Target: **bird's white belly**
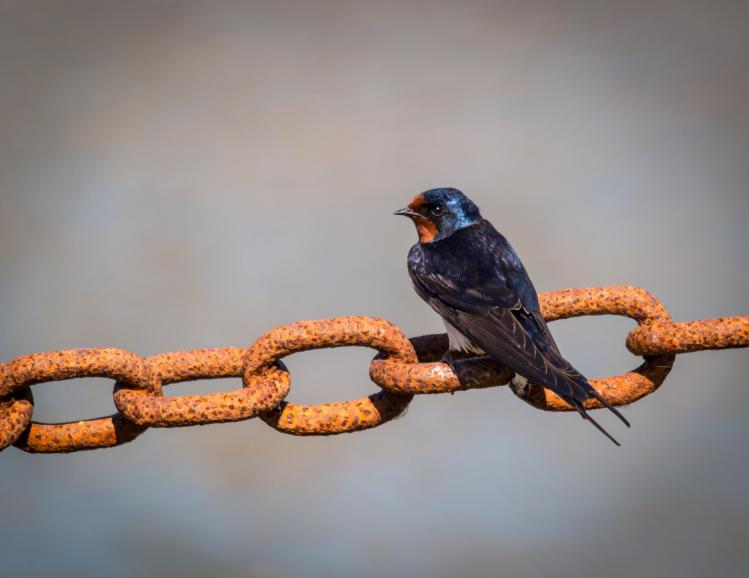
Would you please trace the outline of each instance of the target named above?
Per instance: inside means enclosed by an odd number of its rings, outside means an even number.
[[[443,319],[443,321],[449,340],[449,347],[450,351],[464,352],[479,355],[485,355],[485,352],[479,347],[474,344],[457,329],[449,323]]]

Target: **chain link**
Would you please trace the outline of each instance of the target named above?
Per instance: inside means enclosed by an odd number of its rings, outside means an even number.
[[[432,394],[503,385],[511,381],[513,372],[493,360],[482,358],[457,361],[454,369],[439,360],[448,347],[446,334],[407,338],[398,327],[382,319],[357,316],[298,322],[272,329],[247,348],[226,347],[160,354],[145,358],[119,349],[77,349],[24,355],[0,366],[0,451],[12,444],[24,451],[42,453],[67,452],[116,446],[133,440],[150,427],[178,427],[240,421],[256,417],[281,432],[296,435],[328,435],[374,428],[402,414],[415,394]],[[678,353],[749,346],[749,315],[699,321],[673,322],[666,308],[649,293],[637,287],[615,286],[547,292],[540,296],[542,313],[547,321],[589,315],[618,315],[633,318],[639,325],[627,335],[626,345],[633,354],[645,357],[643,364],[627,373],[590,380],[593,387],[612,405],[627,405],[655,391],[665,381]],[[370,377],[382,390],[357,400],[308,406],[285,402],[292,381],[281,358],[305,350],[362,345],[379,351],[370,365]],[[113,396],[117,412],[110,416],[75,422],[47,424],[31,421],[34,407],[31,385],[82,377],[106,377],[115,381]],[[242,389],[205,395],[163,396],[163,386],[196,379],[242,378]],[[568,411],[573,409],[553,392],[532,383],[522,387],[510,384],[513,393],[536,408],[551,411]],[[601,408],[600,401],[588,400],[586,408]]]

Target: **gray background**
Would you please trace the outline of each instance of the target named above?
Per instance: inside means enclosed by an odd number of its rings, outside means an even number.
[[[539,290],[626,283],[642,286],[661,298],[677,320],[747,313],[749,184],[749,5],[745,2],[101,2],[2,1],[0,19],[0,360],[36,350],[113,345],[144,355],[187,348],[248,344],[269,328],[291,321],[349,314],[381,315],[415,335],[442,330],[440,320],[412,293],[404,257],[416,236],[409,223],[390,214],[426,187],[453,185],[467,191],[519,250]],[[624,411],[634,426],[626,432],[610,415],[598,414],[624,444],[619,450],[575,416],[536,412],[503,388],[417,398],[404,418],[369,432],[329,438],[294,438],[274,432],[258,420],[199,428],[152,430],[122,448],[62,456],[34,456],[9,448],[0,457],[0,573],[9,576],[215,577],[484,576],[743,576],[747,563],[749,400],[746,350],[682,355],[662,390]],[[310,403],[354,398],[377,390],[367,379],[369,349],[304,353],[287,359],[294,376],[290,400]],[[552,324],[563,352],[591,377],[621,372],[640,363],[623,348],[632,321],[620,318],[585,318]],[[92,379],[36,386],[36,419],[75,420],[111,413],[111,381]],[[233,380],[169,386],[169,395],[239,388]]]

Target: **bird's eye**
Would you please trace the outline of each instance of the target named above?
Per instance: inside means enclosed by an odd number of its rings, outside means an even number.
[[[443,215],[445,211],[444,207],[441,205],[437,205],[433,207],[432,207],[430,213],[434,216],[438,217]]]

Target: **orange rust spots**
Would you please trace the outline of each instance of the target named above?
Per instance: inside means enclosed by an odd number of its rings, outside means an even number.
[[[155,355],[144,360],[159,384],[158,392],[149,392],[117,385],[114,395],[115,405],[126,418],[136,424],[152,427],[181,427],[189,425],[240,421],[257,416],[260,412],[269,411],[278,406],[288,393],[290,386],[289,373],[275,366],[244,377],[243,364],[244,349],[232,347],[225,348],[201,349]],[[210,379],[242,376],[244,388],[236,390],[208,394],[164,397],[161,391],[161,385],[199,379]]]
[[[749,316],[737,316],[697,321],[672,323],[668,321],[661,321],[648,325],[641,326],[631,331],[627,337],[626,345],[631,352],[637,355],[655,355],[665,349],[673,353],[685,353],[708,349],[742,347],[749,341]]]
[[[111,416],[96,419],[58,424],[46,424],[31,422],[30,427],[23,432],[14,444],[18,448],[29,453],[65,453],[77,451],[111,447],[130,442],[144,432],[148,428],[132,423],[119,413]]]
[[[30,388],[13,395],[8,400],[0,400],[0,451],[15,442],[27,429],[31,421],[33,409],[33,399]]]

